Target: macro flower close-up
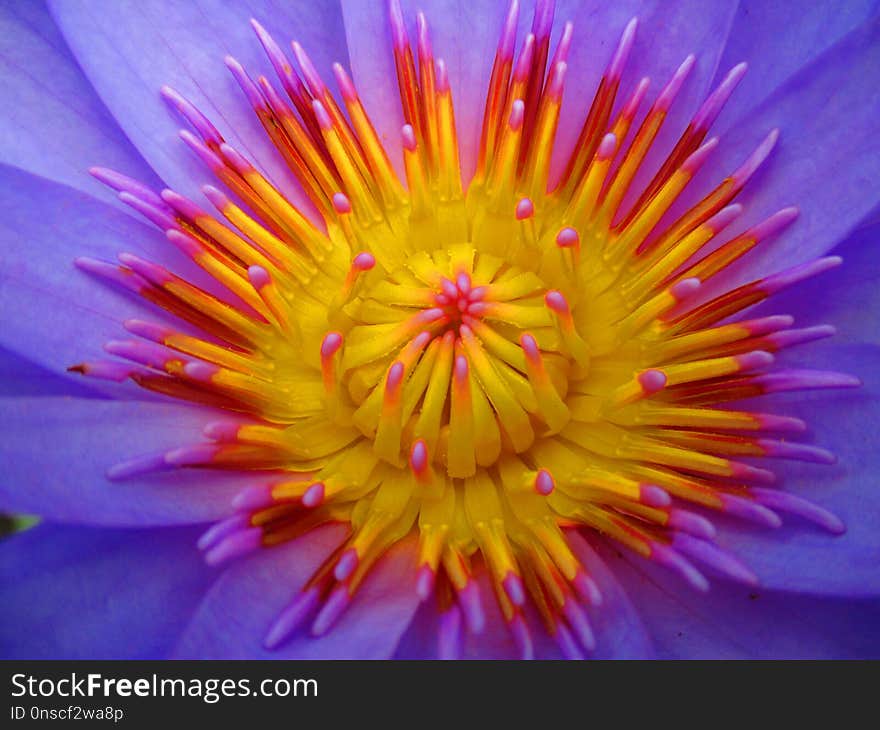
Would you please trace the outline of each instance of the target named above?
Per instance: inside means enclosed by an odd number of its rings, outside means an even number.
[[[0,540],[0,657],[7,659],[880,659],[880,3],[747,0],[121,0],[4,0],[0,6],[0,176],[0,510],[17,527]]]

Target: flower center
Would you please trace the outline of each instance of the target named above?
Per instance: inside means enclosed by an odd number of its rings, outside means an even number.
[[[805,425],[796,419],[727,407],[729,403],[780,390],[857,385],[844,375],[798,370],[766,372],[777,349],[833,334],[829,327],[794,329],[788,315],[744,319],[746,308],[839,262],[827,257],[701,300],[704,284],[796,218],[790,208],[727,240],[719,238],[743,208],[732,201],[770,152],[778,135],[775,131],[709,194],[673,216],[674,206],[718,142],[703,139],[745,69],[736,66],[710,95],[654,177],[636,186],[642,164],[695,59],[688,56],[636,127],[634,121],[646,95],[646,79],[619,105],[615,101],[637,24],[627,24],[561,176],[551,181],[551,159],[573,31],[568,23],[551,57],[552,2],[537,2],[533,30],[514,54],[519,3],[512,2],[492,69],[475,176],[463,187],[447,67],[432,53],[426,21],[420,15],[417,54],[413,54],[397,1],[391,0],[391,34],[405,120],[401,135],[405,188],[344,69],[334,66],[346,115],[298,44],[292,44],[300,74],[259,24],[253,24],[288,98],[263,77],[255,84],[234,58],[226,63],[322,219],[319,227],[299,211],[188,102],[170,89],[162,92],[199,135],[184,130],[180,136],[244,205],[210,186],[203,190],[227,225],[169,189],[158,195],[114,172],[94,171],[228,292],[222,298],[132,254],[120,254],[121,265],[79,259],[80,267],[135,292],[203,332],[198,336],[140,320],[124,323],[137,340],[107,343],[107,351],[129,362],[99,360],[71,368],[87,375],[135,382],[151,390],[244,417],[207,426],[208,441],[112,466],[112,479],[159,469],[202,467],[250,470],[255,483],[236,497],[232,516],[210,528],[199,543],[211,564],[290,540],[327,521],[348,525],[348,536],[279,615],[264,642],[274,648],[307,621],[321,635],[340,617],[377,559],[409,534],[418,534],[416,591],[423,600],[435,594],[442,612],[441,653],[451,653],[463,625],[476,634],[485,624],[474,571],[483,564],[505,619],[524,657],[532,653],[524,606],[531,601],[567,656],[594,646],[587,611],[602,595],[568,543],[569,528],[601,535],[674,571],[699,591],[708,587],[701,565],[745,583],[756,578],[713,542],[714,525],[690,504],[774,527],[787,510],[839,533],[844,527],[833,515],[788,493],[767,489],[774,473],[750,462],[758,456],[830,462],[829,452],[790,440]]]

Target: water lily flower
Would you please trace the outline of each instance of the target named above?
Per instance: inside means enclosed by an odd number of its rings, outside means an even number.
[[[0,9],[2,54],[0,312],[0,510],[40,516],[41,523],[0,543],[0,652],[4,657],[403,658],[859,657],[880,655],[880,491],[877,487],[880,231],[880,20],[868,0],[801,5],[752,1],[542,0],[271,2],[13,2]]]

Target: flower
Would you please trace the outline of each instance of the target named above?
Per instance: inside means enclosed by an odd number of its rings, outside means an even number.
[[[290,19],[268,12],[250,25],[237,8],[159,3],[97,10],[91,4],[10,5],[5,53],[29,70],[5,75],[37,98],[3,113],[17,143],[4,143],[3,345],[7,350],[2,503],[7,510],[41,514],[47,523],[6,541],[2,549],[5,654],[32,656],[567,656],[862,655],[877,652],[863,637],[876,608],[878,549],[876,497],[862,475],[872,467],[874,329],[873,242],[878,147],[875,121],[878,21],[859,5],[813,9],[793,20],[761,7],[579,3],[554,33],[554,3],[482,5],[465,22],[440,1],[416,17],[392,0],[389,11],[361,3],[292,7]],[[79,172],[86,164],[137,216],[112,209]],[[321,72],[347,53],[355,82],[341,64],[331,67],[341,93],[334,97]],[[803,414],[838,456],[805,440]],[[787,348],[835,334],[819,317],[843,331],[790,356]],[[835,244],[856,262],[832,271],[842,259],[825,255]],[[295,28],[306,31],[288,52],[277,43]],[[763,458],[819,463],[768,469]],[[820,390],[787,402],[775,393]],[[236,88],[216,67],[223,56]],[[271,66],[278,78],[249,75]]]

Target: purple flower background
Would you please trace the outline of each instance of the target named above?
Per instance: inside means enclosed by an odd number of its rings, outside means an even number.
[[[0,658],[342,658],[431,657],[437,620],[431,602],[420,605],[413,589],[412,542],[397,546],[376,568],[334,630],[322,638],[299,637],[270,653],[259,644],[268,624],[340,539],[332,527],[215,570],[204,565],[194,543],[207,522],[223,517],[246,475],[180,471],[110,483],[105,469],[126,458],[195,441],[212,413],[154,397],[132,386],[86,381],[64,372],[117,334],[122,320],[142,314],[145,306],[80,274],[71,263],[80,254],[112,260],[120,247],[186,271],[185,261],[86,172],[91,165],[110,167],[160,189],[165,185],[197,200],[208,175],[177,137],[179,122],[158,97],[159,87],[168,83],[193,101],[235,146],[259,164],[295,202],[302,196],[222,63],[229,52],[251,69],[269,70],[247,20],[257,17],[278,40],[298,39],[323,73],[337,60],[350,69],[381,136],[395,140],[401,123],[384,2],[168,0],[134,2],[10,0],[0,5],[0,188],[0,511],[40,515],[41,524],[0,542]],[[793,519],[775,531],[719,521],[720,543],[741,557],[762,579],[757,590],[715,580],[709,595],[698,595],[661,572],[603,546],[576,539],[578,554],[597,579],[607,600],[594,614],[599,658],[780,658],[880,657],[880,212],[880,2],[857,0],[838,2],[559,0],[555,17],[575,24],[559,146],[570,146],[611,50],[628,18],[640,16],[641,28],[626,79],[665,79],[689,51],[698,62],[660,137],[665,152],[710,89],[736,63],[747,60],[750,70],[713,129],[722,142],[708,167],[717,173],[733,169],[773,126],[781,128],[779,147],[744,195],[744,227],[789,204],[801,208],[796,225],[734,272],[743,281],[835,251],[845,258],[842,267],[774,299],[771,311],[792,313],[803,326],[827,321],[838,328],[838,336],[795,352],[797,366],[845,370],[863,379],[862,389],[776,399],[775,410],[807,419],[815,442],[838,454],[834,467],[792,466],[780,470],[784,487],[836,512],[849,530],[836,538]],[[473,0],[403,2],[408,18],[421,8],[431,23],[436,51],[448,62],[466,177],[472,171],[490,64],[507,3]],[[467,642],[465,656],[507,658],[517,652],[489,601],[487,635]],[[538,637],[538,656],[558,656],[553,643]]]

